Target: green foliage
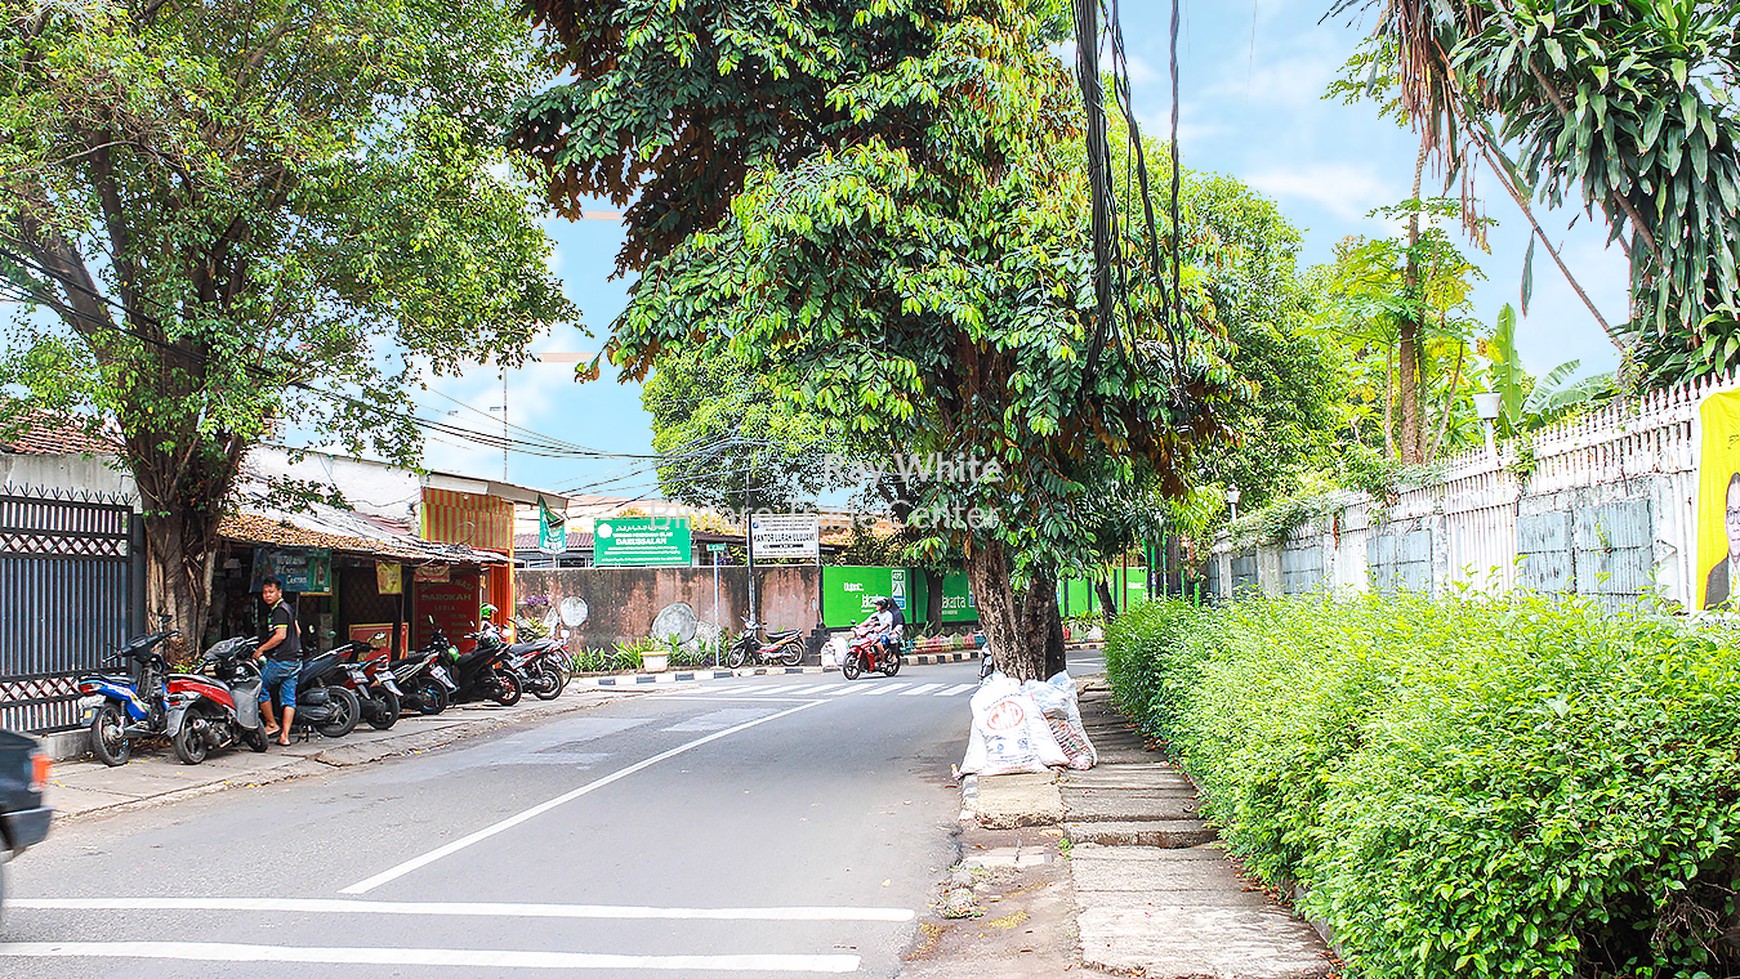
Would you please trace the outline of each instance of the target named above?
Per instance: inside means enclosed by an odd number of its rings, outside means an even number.
[[[667,651],[661,641],[647,636],[632,640],[618,640],[613,645],[609,668],[618,672],[638,672],[642,666],[644,656],[648,653]]]
[[[753,59],[773,76],[733,57],[764,5],[655,5],[632,32],[617,29],[609,4],[570,13],[586,25],[563,33],[579,80],[528,109],[528,127],[557,114],[569,131],[539,130],[565,175],[595,187],[619,174],[651,189],[631,215],[631,265],[645,269],[608,348],[627,376],[641,376],[671,357],[724,342],[749,369],[766,374],[776,391],[855,441],[878,450],[999,464],[998,479],[908,481],[909,523],[951,521],[930,541],[932,554],[960,546],[978,581],[1043,580],[1078,542],[1076,510],[1093,487],[1151,472],[1169,489],[1179,485],[1192,451],[1220,434],[1215,413],[1238,386],[1197,268],[1183,273],[1182,373],[1172,377],[1173,352],[1158,321],[1163,270],[1138,268],[1131,296],[1132,326],[1099,348],[1093,335],[1087,200],[1074,85],[1045,45],[1058,39],[1060,5],[1044,0],[973,0],[935,4],[882,0],[864,9],[776,5]],[[1013,663],[1026,662],[1050,630],[1016,626],[1011,598],[981,595],[980,608]],[[698,204],[658,225],[661,187],[682,195],[731,197],[729,211]]]
[[[1715,976],[1740,969],[1740,948],[1727,928],[1738,910],[1734,886],[1740,867],[1740,653],[1731,636],[1652,610],[1606,612],[1583,601],[1538,597],[1404,596],[1249,600],[1211,611],[1169,602],[1145,603],[1121,618],[1108,635],[1107,669],[1117,701],[1152,735],[1163,740],[1202,788],[1204,811],[1251,870],[1267,881],[1295,880],[1310,888],[1300,909],[1331,924],[1356,976]]]
[[[1317,310],[1318,328],[1333,349],[1346,392],[1337,425],[1353,443],[1406,459],[1402,446],[1412,437],[1422,447],[1419,462],[1477,443],[1479,434],[1468,396],[1471,391],[1468,357],[1478,325],[1472,317],[1472,289],[1483,276],[1441,224],[1455,215],[1460,205],[1448,199],[1409,200],[1373,213],[1394,221],[1415,218],[1422,224],[1412,245],[1405,234],[1381,238],[1349,237],[1336,245],[1334,261],[1311,276],[1322,292]],[[1419,324],[1413,343],[1417,366],[1420,432],[1405,431],[1400,374],[1405,325]]]
[[[744,508],[785,510],[821,491],[825,453],[842,449],[828,440],[826,420],[777,395],[767,377],[753,370],[723,342],[689,348],[665,357],[642,387],[642,404],[652,417],[653,447],[663,458],[658,469],[660,488],[667,498],[694,506],[738,511]]]
[[[1532,378],[1523,367],[1515,342],[1516,319],[1514,310],[1507,303],[1500,311],[1492,336],[1480,344],[1487,361],[1486,375],[1489,390],[1500,395],[1501,408],[1498,427],[1505,436],[1510,437],[1537,430],[1565,418],[1576,411],[1605,400],[1614,393],[1615,377],[1609,372],[1574,380],[1580,365],[1579,359],[1562,363],[1540,379]]]
[[[150,601],[175,608],[184,632],[199,634],[212,536],[243,454],[278,422],[296,425],[356,452],[414,464],[421,436],[404,406],[425,373],[454,373],[480,361],[515,365],[541,325],[576,315],[546,267],[550,246],[500,144],[499,110],[538,81],[527,31],[510,5],[489,1],[458,6],[421,0],[352,0],[180,3],[108,0],[93,3],[0,5],[0,206],[0,297],[24,301],[0,364],[0,382],[25,390],[31,403],[114,419],[146,510],[148,555],[167,594]]]
[[[573,654],[570,665],[571,674],[579,674],[609,672],[614,668],[615,654],[611,651],[598,648],[585,648]]]
[[[1454,3],[1409,0],[1383,4],[1377,34],[1397,56],[1402,111],[1447,153],[1452,170],[1470,171],[1462,154],[1477,146],[1496,159],[1523,193],[1554,206],[1579,198],[1588,214],[1599,211],[1632,260],[1634,354],[1659,382],[1725,370],[1740,362],[1735,227],[1740,220],[1740,159],[1732,85],[1740,66],[1735,41],[1733,4],[1672,0],[1460,0]],[[1374,6],[1373,0],[1337,0],[1335,10]]]

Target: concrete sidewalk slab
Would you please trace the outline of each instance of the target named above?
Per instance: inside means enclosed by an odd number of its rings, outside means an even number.
[[[1334,974],[1333,963],[1310,927],[1279,907],[1196,905],[1148,908],[1103,906],[1085,909],[1078,918],[1084,963],[1091,967],[1164,979],[1318,979]]]
[[[1100,791],[1084,791],[1066,783],[1060,788],[1066,816],[1076,821],[1138,821],[1195,819],[1199,805],[1193,795],[1168,795],[1131,791],[1114,792]]]
[[[971,808],[981,826],[991,829],[1009,829],[1025,826],[1051,826],[1063,821],[1064,807],[1054,773],[1022,774],[981,777],[977,781],[977,792]]]
[[[1068,779],[1071,785],[1094,789],[1175,790],[1195,791],[1195,786],[1184,776],[1167,765],[1153,764],[1137,766],[1121,766],[1108,763],[1087,771],[1070,773]]]
[[[1119,821],[1072,821],[1064,823],[1065,836],[1076,844],[1088,843],[1118,847],[1175,848],[1196,847],[1218,839],[1218,833],[1204,823],[1194,819],[1172,819],[1167,820]]]

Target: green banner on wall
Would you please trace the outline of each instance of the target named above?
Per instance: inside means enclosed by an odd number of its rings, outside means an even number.
[[[616,518],[594,521],[594,564],[600,567],[690,566],[693,562],[689,521],[685,518]]]
[[[893,569],[888,567],[827,565],[823,569],[823,593],[824,625],[830,628],[843,628],[853,626],[867,618],[875,609],[871,599],[889,596],[893,590]]]

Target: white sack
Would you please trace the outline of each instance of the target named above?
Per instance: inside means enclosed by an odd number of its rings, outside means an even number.
[[[1050,766],[1065,766],[1069,760],[1058,743],[1038,704],[1016,681],[999,673],[986,680],[971,699],[973,722],[967,751],[960,770],[964,773],[987,775],[1045,772]]]
[[[1023,691],[1029,694],[1040,707],[1057,743],[1068,758],[1068,767],[1077,770],[1091,769],[1097,762],[1097,753],[1090,741],[1081,718],[1075,685],[1066,671],[1061,671],[1046,682],[1031,680],[1023,685]]]

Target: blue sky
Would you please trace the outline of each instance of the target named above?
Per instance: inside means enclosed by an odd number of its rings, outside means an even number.
[[[1417,142],[1411,133],[1377,117],[1374,104],[1323,100],[1322,93],[1371,25],[1342,19],[1318,23],[1330,0],[1260,0],[1207,3],[1186,1],[1180,42],[1181,154],[1185,167],[1234,175],[1275,200],[1304,236],[1303,264],[1327,262],[1337,241],[1348,235],[1391,233],[1365,213],[1408,197]],[[650,450],[650,419],[640,407],[638,385],[615,383],[615,377],[574,385],[570,364],[531,365],[508,376],[507,407],[511,423],[606,452],[641,453]],[[627,299],[627,282],[608,279],[623,233],[613,221],[552,221],[548,225],[557,249],[551,261],[595,336],[564,326],[535,346],[548,351],[595,351]],[[1566,360],[1581,359],[1586,370],[1610,369],[1617,353],[1542,251],[1536,253],[1531,312],[1518,329],[1525,364],[1537,375]],[[1169,4],[1160,0],[1123,0],[1121,16],[1132,65],[1133,98],[1145,133],[1163,138],[1171,101],[1166,78]],[[1490,255],[1467,249],[1489,277],[1476,292],[1476,316],[1490,324],[1503,303],[1517,304],[1528,224],[1490,176],[1475,184],[1497,226],[1489,232]],[[1624,320],[1626,268],[1619,251],[1604,249],[1605,227],[1585,218],[1566,231],[1573,213],[1542,214],[1542,226],[1561,244],[1567,263],[1611,323]],[[656,492],[654,477],[643,463],[620,460],[547,459],[515,454],[507,462],[511,481],[543,488],[637,496]],[[423,399],[430,412],[458,411],[449,421],[480,428],[499,427],[502,381],[492,370],[437,382],[435,389],[469,406],[463,409],[439,397]],[[430,441],[426,459],[431,468],[500,476],[502,453],[470,445]]]

